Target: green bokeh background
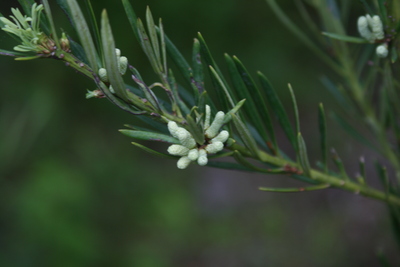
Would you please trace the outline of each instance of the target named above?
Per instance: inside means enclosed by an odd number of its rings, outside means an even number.
[[[126,123],[139,123],[138,119],[112,106],[107,100],[85,99],[86,89],[95,89],[92,83],[57,61],[43,60],[16,62],[11,58],[1,57],[0,65],[0,266],[63,266],[126,266],[153,267],[186,266],[196,267],[227,266],[377,266],[376,252],[383,249],[391,261],[399,260],[384,205],[375,201],[335,190],[283,195],[258,191],[258,186],[289,186],[298,185],[284,176],[265,176],[193,166],[183,171],[176,169],[175,162],[148,155],[130,145],[131,140],[117,132]],[[151,7],[154,17],[162,17],[166,32],[186,57],[190,58],[192,41],[198,31],[202,33],[217,61],[223,65],[223,52],[237,55],[252,72],[260,70],[266,74],[284,99],[288,98],[287,83],[291,83],[297,95],[301,112],[303,133],[308,144],[312,163],[318,158],[316,112],[318,103],[323,101],[328,109],[335,107],[319,80],[322,75],[330,75],[329,70],[284,28],[262,0],[207,0],[199,1],[177,0],[142,0],[132,2],[138,15],[143,18],[147,4]],[[150,84],[156,78],[133,36],[120,1],[92,0],[98,15],[104,7],[109,13],[117,45]],[[375,156],[347,137],[333,122],[329,121],[331,143],[348,163],[349,173],[356,173],[357,158],[364,153],[370,170]],[[58,27],[71,31],[61,12],[51,0]],[[0,34],[0,48],[11,49],[14,43],[8,36]],[[17,1],[1,1],[0,12],[9,14],[10,7],[18,6]],[[298,16],[290,0],[280,2],[296,21]],[[365,13],[360,6],[354,5],[354,16]],[[160,150],[167,147],[148,144]],[[282,146],[287,141],[281,137]],[[351,33],[355,27],[349,27]]]

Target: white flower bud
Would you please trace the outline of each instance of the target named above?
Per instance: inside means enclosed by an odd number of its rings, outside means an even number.
[[[388,48],[386,42],[385,44],[379,45],[376,49],[376,53],[378,57],[383,58],[387,57],[388,53],[389,53]]]
[[[211,110],[210,106],[208,105],[206,105],[205,108],[205,113],[204,128],[205,129],[209,128],[210,124]]]
[[[109,87],[110,92],[114,94],[115,94],[115,91],[111,85]]]
[[[119,73],[122,75],[124,75],[126,72],[128,65],[128,59],[124,56],[123,56],[119,58],[119,62],[118,66],[119,68]]]
[[[121,55],[121,50],[117,48],[115,49],[115,53],[118,59]]]
[[[176,132],[178,129],[179,128],[176,122],[172,121],[169,121],[168,124],[168,129],[170,133],[173,137],[177,138]]]
[[[206,148],[205,148],[208,153],[213,154],[218,152],[222,150],[223,150],[224,146],[222,142],[218,141],[212,143],[207,145]]]
[[[384,34],[382,21],[378,15],[374,15],[370,20],[370,26],[371,28],[375,39],[380,40],[384,38]]]
[[[197,148],[193,148],[195,149],[191,149],[188,154],[189,155],[187,155],[190,160],[194,161],[198,159],[199,155],[198,149]]]
[[[204,149],[200,149],[199,152],[199,156],[197,161],[200,166],[205,166],[208,162],[207,153]]]
[[[188,157],[184,156],[185,157],[182,157],[178,160],[177,165],[178,168],[181,169],[186,169],[191,162],[191,161]]]
[[[218,142],[220,142],[225,143],[229,137],[229,132],[225,130],[222,131],[215,137],[211,140],[211,143]]]
[[[225,113],[221,111],[218,111],[216,115],[213,122],[212,123],[205,133],[209,138],[214,138],[218,133],[223,124],[224,116],[225,118]]]
[[[169,146],[167,151],[168,151],[169,154],[179,156],[186,156],[188,154],[189,150],[188,148],[181,145],[174,144],[170,146]]]
[[[98,70],[98,74],[101,81],[105,82],[109,82],[109,80],[107,74],[107,70],[105,68],[101,68]]]
[[[185,129],[181,127],[180,126],[176,132],[176,135],[182,145],[188,148],[192,148],[196,146],[196,143],[194,139],[190,133]]]
[[[363,16],[360,16],[358,19],[357,26],[358,24],[358,30],[361,36],[371,42],[373,42],[375,38],[374,37],[368,26],[369,25],[367,17]],[[367,16],[369,16],[368,14]]]

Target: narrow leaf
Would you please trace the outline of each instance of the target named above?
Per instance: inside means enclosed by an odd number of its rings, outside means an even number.
[[[219,75],[215,69],[210,65],[209,67],[211,71],[211,72],[219,86],[218,87],[222,88],[223,92],[224,91],[226,98],[228,101],[231,107],[233,107],[235,106],[235,102],[233,99],[232,93],[228,90],[228,88],[224,83],[221,76],[219,76]]]
[[[137,19],[138,19],[131,4],[130,4],[129,0],[122,0],[123,6],[132,29],[137,40],[140,41],[138,32],[137,23]]]
[[[299,131],[297,138],[298,137],[299,158],[300,165],[301,165],[306,176],[310,177],[311,175],[311,168],[309,163],[307,151],[305,142],[300,132]]]
[[[95,14],[90,0],[85,0],[86,7],[88,12],[90,16],[89,22],[92,29],[91,33],[92,32],[94,36],[94,40],[96,45],[99,52],[99,55],[103,55],[104,54],[102,46],[101,37],[99,28]],[[102,62],[102,65],[104,65],[104,62]]]
[[[229,106],[232,104],[231,101],[225,98],[226,94],[226,92],[229,92],[230,98],[233,98],[231,91],[232,93],[232,91],[228,85],[228,84],[218,66],[214,60],[204,39],[200,33],[198,33],[198,39],[200,43],[200,52],[203,59],[206,65],[210,66],[213,68],[209,68],[210,72],[210,75],[212,79],[213,86],[215,87],[218,100],[219,100],[222,107],[222,108],[226,110],[231,108],[235,105]],[[216,72],[220,78],[220,82],[218,82],[211,70],[213,69]],[[221,83],[223,84],[226,89],[225,91],[221,86]]]
[[[50,25],[52,37],[55,42],[57,46],[57,47],[61,47],[60,46],[59,40],[57,36],[57,32],[55,26],[52,16],[52,15],[49,3],[48,4],[48,0],[42,0],[43,5]]]
[[[225,114],[224,120],[224,124],[228,123],[230,120],[231,122],[232,116],[230,115],[235,114],[236,114],[241,107],[242,107],[246,100],[247,99],[243,99],[237,103],[234,108],[233,108]]]
[[[387,2],[386,0],[378,0],[378,2],[380,13],[380,18],[381,18],[383,22],[383,26],[384,26],[388,25],[388,21],[387,21],[388,19],[386,6]]]
[[[245,125],[235,114],[231,114],[233,121],[241,139],[246,147],[247,147],[252,154],[253,156],[258,157],[258,150],[255,139],[252,137],[249,131]]]
[[[179,144],[179,140],[178,140],[171,136],[153,132],[142,131],[138,130],[132,130],[122,129],[118,131],[129,137],[141,140],[150,141],[156,141],[168,143],[173,144]]]
[[[0,49],[0,55],[9,56],[15,57],[18,56],[26,56],[26,54],[15,51],[10,51],[2,49]]]
[[[362,44],[366,43],[370,43],[366,39],[358,37],[349,36],[333,33],[326,32],[322,32],[323,35],[333,39],[342,41],[346,42]]]
[[[163,65],[161,59],[160,46],[156,30],[156,28],[150,8],[147,5],[146,14],[146,19],[148,30],[149,35],[151,43],[154,53],[156,61],[159,65],[159,69],[162,70],[163,69]]]
[[[159,152],[149,148],[140,144],[135,142],[132,142],[130,143],[137,147],[145,151],[146,152],[151,154],[157,156],[164,158],[170,158],[168,159],[175,158],[177,157],[164,153]]]
[[[101,28],[101,32],[102,42],[104,50],[104,58],[106,66],[107,74],[111,84],[115,91],[117,95],[123,99],[126,99],[127,95],[126,88],[123,80],[120,74],[115,51],[115,45],[113,36],[106,9],[102,13]]]
[[[202,129],[201,125],[197,124],[193,118],[189,113],[186,117],[187,126],[188,130],[192,135],[196,142],[201,145],[205,142],[203,129]]]
[[[295,193],[309,191],[313,191],[325,189],[330,187],[330,185],[328,184],[324,184],[320,185],[306,187],[290,188],[273,188],[263,187],[259,187],[259,190],[264,191],[270,192],[289,193]]]
[[[319,126],[320,140],[320,145],[322,157],[322,161],[325,174],[326,173],[328,173],[328,160],[327,137],[327,129],[325,113],[324,108],[322,103],[319,104],[318,117]]]
[[[280,100],[275,91],[266,77],[260,72],[258,72],[258,75],[260,79],[261,85],[265,92],[267,96],[267,100],[269,103],[278,120],[288,139],[294,148],[297,149],[297,141],[291,125],[289,119],[285,110]]]
[[[194,95],[197,100],[196,102],[198,102],[199,95],[204,91],[204,76],[202,60],[200,53],[200,43],[198,39],[194,39],[192,57],[193,75],[194,85],[195,83],[194,91]]]
[[[296,98],[293,90],[290,84],[288,84],[288,86],[290,93],[293,106],[293,109],[295,114],[296,132],[300,133],[299,132],[301,131],[300,126],[299,113]]]
[[[82,12],[76,0],[67,0],[68,7],[71,14],[71,18],[76,28],[76,33],[77,31],[82,46],[85,52],[89,65],[96,74],[98,72],[97,57],[96,50],[90,31],[87,24]]]
[[[240,98],[246,98],[248,102],[244,107],[244,111],[247,118],[256,129],[261,136],[264,144],[270,140],[274,146],[274,150],[277,151],[278,149],[276,140],[272,124],[264,97],[261,92],[240,60],[236,57],[231,58],[229,55],[225,54],[225,57],[233,84],[234,84],[236,91]]]

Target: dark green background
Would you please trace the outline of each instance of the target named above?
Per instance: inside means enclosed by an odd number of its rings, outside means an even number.
[[[18,62],[3,56],[0,61],[0,266],[69,266],[123,266],[156,267],[179,266],[207,267],[214,266],[377,266],[376,251],[383,249],[391,260],[398,260],[384,204],[334,189],[315,192],[282,195],[257,191],[258,186],[289,186],[298,185],[285,176],[265,176],[193,166],[183,171],[176,169],[176,162],[150,156],[130,145],[130,139],[117,132],[126,123],[136,124],[139,120],[111,105],[107,100],[85,99],[86,89],[94,89],[93,83],[57,61],[45,60]],[[291,83],[298,97],[303,133],[308,144],[312,165],[318,159],[317,104],[324,100],[328,110],[334,106],[319,79],[323,75],[330,75],[329,70],[285,29],[262,0],[207,0],[199,1],[177,0],[133,1],[138,16],[144,17],[146,5],[150,5],[155,18],[162,17],[166,32],[186,57],[190,58],[192,41],[198,31],[203,34],[217,61],[223,65],[223,53],[236,54],[254,74],[258,69],[266,74],[284,99],[288,98],[287,83]],[[155,76],[133,36],[120,1],[95,1],[97,15],[103,7],[108,9],[117,45],[150,84],[155,81]],[[371,179],[375,175],[371,170],[375,156],[345,135],[331,120],[329,141],[348,163],[348,171],[352,176],[356,171],[357,157],[365,154]],[[59,9],[52,2],[58,27],[71,31]],[[291,1],[279,1],[295,20],[300,21]],[[0,34],[0,48],[11,49],[15,44],[8,36]],[[10,7],[17,6],[17,1],[1,1],[0,12],[8,15]],[[356,4],[353,11],[355,17],[365,12]],[[287,145],[284,137],[278,137],[282,146]],[[348,28],[354,33],[355,25]],[[165,150],[165,146],[155,148]]]

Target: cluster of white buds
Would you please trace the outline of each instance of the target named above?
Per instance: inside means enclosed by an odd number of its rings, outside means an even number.
[[[172,121],[169,121],[168,128],[171,135],[179,140],[180,144],[173,144],[168,148],[168,152],[172,155],[181,156],[177,163],[177,167],[180,169],[185,169],[193,161],[197,161],[198,165],[205,166],[208,162],[207,154],[214,154],[224,149],[224,143],[229,139],[229,132],[225,130],[220,131],[224,121],[225,113],[221,111],[217,113],[213,121],[210,126],[211,111],[210,107],[206,104],[206,114],[203,129],[205,137],[205,144],[197,144],[191,133],[184,128],[178,126],[176,122]]]
[[[384,33],[382,21],[378,15],[374,15],[372,18],[368,13],[366,16],[360,16],[358,19],[358,30],[361,36],[366,39],[370,42],[373,43],[377,40],[382,40],[384,37]]]
[[[128,61],[127,57],[123,56],[121,56],[121,52],[120,49],[116,48],[115,51],[116,54],[119,71],[120,74],[123,75],[125,74],[128,66]],[[104,68],[100,68],[98,71],[99,79],[105,83],[109,83],[109,79],[107,74],[107,70]],[[109,88],[112,93],[114,93],[114,91],[111,85],[110,84],[110,88]]]
[[[358,30],[361,36],[370,42],[375,43],[376,41],[383,40],[385,36],[383,24],[380,17],[377,14],[371,17],[368,13],[366,16],[360,16],[358,19]],[[376,47],[376,52],[377,56],[383,58],[388,55],[388,44],[384,43]]]

